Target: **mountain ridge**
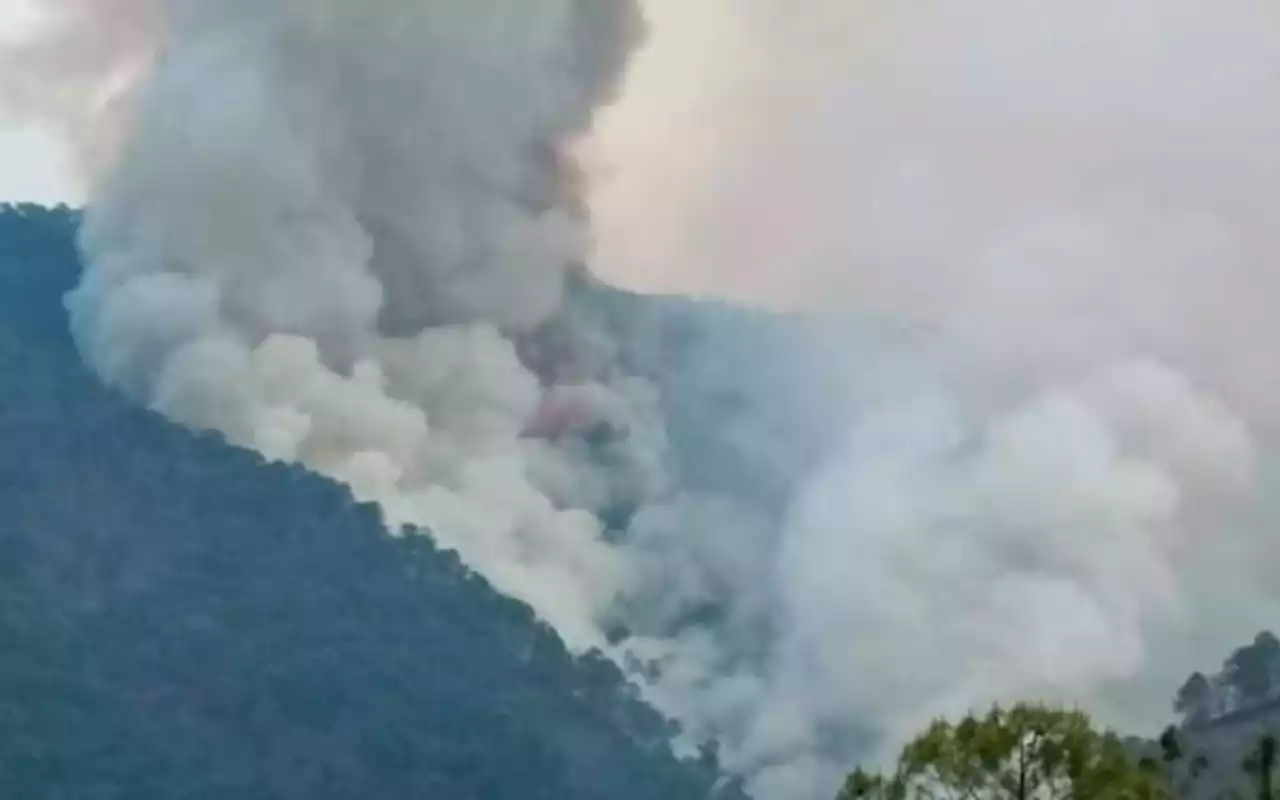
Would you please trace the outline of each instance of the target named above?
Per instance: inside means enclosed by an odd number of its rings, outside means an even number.
[[[700,760],[678,760],[669,749],[674,726],[648,707],[612,663],[595,652],[576,660],[526,605],[502,596],[427,535],[387,536],[377,508],[356,503],[338,484],[225,444],[219,435],[183,430],[102,386],[81,366],[67,330],[60,297],[78,280],[74,210],[19,206],[0,209],[0,519],[0,630],[15,654],[0,665],[0,767],[0,782],[24,798],[342,798],[393,797],[510,798],[742,798],[739,787],[721,775],[710,748]]]

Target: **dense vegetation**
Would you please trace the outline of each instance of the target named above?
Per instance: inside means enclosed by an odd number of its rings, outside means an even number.
[[[576,661],[525,606],[500,596],[425,535],[386,536],[376,508],[355,504],[342,488],[296,468],[269,464],[216,438],[179,429],[107,391],[82,369],[68,335],[60,297],[78,279],[72,211],[5,207],[0,219],[0,795],[28,800],[226,800],[421,798],[672,800],[706,797],[720,781],[711,755],[695,763],[675,760],[668,745],[671,725],[638,700],[617,669],[599,655]],[[717,790],[722,797],[741,797],[733,785]]]
[[[1274,733],[1251,734],[1225,748],[1222,741],[1212,742],[1172,725],[1156,741],[1146,742],[1098,728],[1084,712],[1023,703],[1010,708],[995,707],[983,715],[969,714],[957,722],[937,719],[904,747],[897,761],[887,773],[858,768],[849,775],[835,800],[1274,800],[1278,747]]]
[[[1166,797],[1168,784],[1154,761],[1135,760],[1115,732],[1097,730],[1084,713],[1025,704],[1006,709],[994,708],[982,716],[971,714],[954,723],[938,719],[905,747],[895,769],[887,775],[858,769],[850,775],[836,800],[1160,800]]]

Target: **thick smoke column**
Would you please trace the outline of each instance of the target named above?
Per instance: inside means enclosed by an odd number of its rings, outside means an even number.
[[[609,169],[590,192],[591,236],[568,147],[614,95],[640,26],[634,0],[170,0],[61,0],[50,36],[2,58],[16,69],[0,93],[7,103],[80,124],[92,97],[129,98],[107,108],[114,136],[88,144],[113,157],[82,231],[90,269],[69,302],[78,343],[103,377],[178,420],[345,481],[385,509],[390,524],[424,524],[503,590],[529,602],[577,648],[625,631],[608,652],[649,679],[650,697],[684,723],[692,741],[713,736],[762,800],[824,797],[850,762],[888,748],[929,715],[1023,694],[1087,701],[1117,720],[1147,723],[1200,652],[1223,652],[1275,610],[1268,528],[1276,513],[1255,496],[1271,462],[1277,372],[1264,346],[1272,337],[1273,179],[1280,174],[1280,34],[1274,9],[1258,0],[1105,2],[806,0],[650,0],[655,42],[594,147]],[[655,300],[652,319],[600,320],[561,301],[567,266],[588,256],[598,272],[652,288],[732,292],[797,307],[832,304],[917,325],[905,338]],[[671,320],[701,332],[676,363],[663,361],[661,336]]]
[[[557,311],[568,266],[582,259],[584,236],[563,143],[587,128],[596,105],[608,99],[639,31],[638,9],[628,0],[344,3],[340,2],[174,2],[152,9],[165,29],[163,48],[148,79],[136,89],[135,122],[86,219],[81,241],[92,265],[68,302],[78,343],[102,377],[182,422],[215,429],[273,458],[298,461],[349,482],[361,497],[384,502],[391,522],[426,524],[505,590],[527,600],[579,647],[598,642],[593,616],[617,590],[619,566],[590,510],[554,503],[530,478],[534,461],[573,477],[576,463],[520,435],[541,404],[545,388],[520,360],[511,336],[529,331]],[[626,397],[600,387],[622,414],[628,411]]]

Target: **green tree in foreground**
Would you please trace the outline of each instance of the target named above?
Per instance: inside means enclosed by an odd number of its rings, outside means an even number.
[[[1159,771],[1133,761],[1117,734],[1096,730],[1086,714],[1038,705],[1018,705],[1008,709],[995,708],[983,716],[969,715],[957,723],[938,720],[905,747],[893,772],[887,775],[858,770],[849,776],[837,800],[1109,800],[1153,800],[1170,797]]]

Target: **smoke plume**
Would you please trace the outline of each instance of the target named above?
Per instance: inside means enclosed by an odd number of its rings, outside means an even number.
[[[791,797],[840,719],[873,719],[893,742],[930,715],[1000,698],[1033,695],[1085,701],[1113,722],[1153,726],[1179,677],[1269,622],[1277,603],[1268,577],[1274,515],[1264,491],[1274,463],[1280,375],[1266,345],[1277,333],[1271,306],[1278,284],[1274,188],[1280,169],[1280,15],[1264,0],[1103,2],[804,2],[705,0],[695,11],[674,0],[651,0],[651,46],[636,59],[624,102],[604,113],[590,149],[596,271],[641,290],[721,294],[776,308],[853,311],[915,330],[896,358],[917,377],[818,421],[838,443],[795,492],[769,573],[757,576],[775,620],[768,666],[745,676],[723,719],[755,719],[740,752],[758,757],[761,794]],[[772,390],[790,397],[807,390],[791,383]],[[691,682],[686,702],[697,704],[701,685]]]
[[[1270,356],[1274,180],[1280,173],[1280,18],[1264,0],[1025,1],[648,0],[649,41],[627,78],[627,59],[643,39],[638,0],[114,0],[61,0],[33,36],[0,52],[7,108],[61,120],[102,172],[81,235],[89,268],[68,302],[77,343],[101,377],[176,420],[341,480],[384,508],[389,526],[422,525],[505,592],[529,602],[576,649],[605,648],[684,729],[689,742],[718,739],[723,761],[763,800],[825,797],[855,759],[881,756],[932,715],[1026,695],[1084,702],[1114,722],[1154,724],[1181,675],[1254,632],[1276,608],[1265,484],[1273,462],[1280,376]],[[571,267],[586,260],[596,274],[644,289],[719,294],[805,313],[785,317],[677,299],[619,299]]]

